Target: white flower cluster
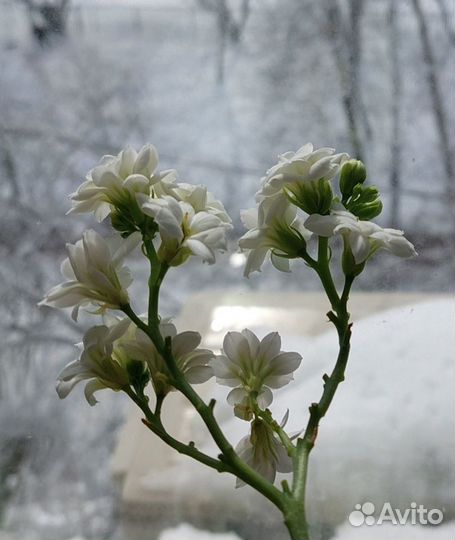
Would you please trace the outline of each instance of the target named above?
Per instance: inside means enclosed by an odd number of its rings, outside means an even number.
[[[404,237],[403,231],[382,227],[370,221],[363,221],[351,213],[343,209],[341,205],[332,210],[329,215],[312,214],[306,221],[305,225],[311,232],[323,237],[330,237],[339,234],[343,236],[347,241],[357,265],[364,262],[378,250],[383,249],[399,257],[407,258],[417,255],[413,245]]]
[[[231,227],[231,221],[222,204],[203,186],[176,182],[176,172],[172,170],[157,172],[158,154],[154,146],[149,144],[143,147],[137,154],[130,146],[115,156],[104,156],[99,164],[88,173],[86,180],[72,196],[73,206],[70,212],[77,213],[93,212],[96,218],[101,221],[110,215],[114,224],[114,218],[128,229],[123,240],[120,235],[105,240],[97,232],[90,230],[85,232],[82,239],[73,245],[67,244],[68,256],[62,266],[62,274],[68,281],[53,288],[40,304],[59,308],[74,307],[73,317],[77,318],[79,307],[92,304],[102,312],[107,308],[119,309],[129,302],[127,290],[132,281],[128,269],[123,266],[123,260],[141,241],[141,227],[147,225],[147,219],[157,228],[161,240],[158,251],[158,257],[167,264],[173,266],[183,264],[191,255],[211,264],[215,262],[216,251],[226,249],[226,233]]]
[[[110,215],[114,225],[118,224],[127,232],[140,230],[146,216],[151,216],[158,227],[161,238],[160,257],[172,266],[181,264],[191,255],[201,257],[204,262],[214,263],[216,250],[226,250],[226,233],[231,227],[231,221],[222,204],[203,186],[176,182],[177,174],[175,170],[157,171],[158,163],[158,152],[153,145],[147,144],[138,153],[129,146],[116,156],[104,156],[98,165],[88,173],[86,180],[72,196],[73,207],[69,212],[78,213],[93,212],[100,222]]]
[[[262,180],[262,187],[258,194],[259,201],[265,198],[281,196],[284,188],[293,188],[303,183],[316,181],[322,179],[330,179],[336,176],[339,172],[342,165],[349,159],[349,155],[345,153],[341,153],[335,154],[335,149],[331,148],[322,148],[314,150],[312,143],[307,143],[295,152],[290,151],[280,155],[278,163],[267,171],[266,175]]]
[[[147,144],[137,153],[132,147],[127,147],[116,156],[109,155],[103,156],[99,164],[88,173],[85,181],[71,197],[73,206],[69,213],[84,213],[93,212],[98,221],[102,221],[117,208],[121,207],[126,208],[134,202],[136,194],[141,193],[148,195],[160,196],[171,193],[176,185],[175,181],[177,176],[175,170],[167,170],[160,173],[156,170],[158,166],[158,153],[153,145]]]
[[[211,363],[215,356],[213,352],[207,349],[200,349],[201,336],[198,332],[190,331],[178,333],[174,324],[168,321],[163,321],[160,325],[160,332],[163,338],[171,337],[171,348],[175,361],[188,382],[192,384],[199,384],[207,381],[214,375]],[[130,331],[118,345],[126,356],[126,357],[144,362],[147,365],[156,394],[163,396],[173,390],[170,380],[170,375],[165,362],[148,336],[139,328],[132,326]]]
[[[40,304],[60,308],[73,307],[72,316],[76,321],[80,307],[92,306],[96,309],[92,313],[104,315],[104,324],[90,328],[84,336],[80,358],[66,367],[60,374],[57,387],[60,397],[65,397],[79,381],[88,380],[85,394],[90,404],[96,403],[94,392],[102,388],[124,389],[139,379],[146,383],[151,380],[157,394],[164,395],[173,389],[165,362],[148,336],[127,319],[118,320],[107,314],[106,310],[124,310],[130,301],[127,291],[133,280],[123,259],[146,239],[157,244],[156,232],[160,238],[157,254],[158,264],[181,265],[191,254],[211,263],[215,262],[215,252],[225,248],[227,231],[231,226],[231,221],[222,204],[203,186],[178,183],[174,170],[158,172],[158,153],[150,143],[137,152],[129,147],[114,156],[105,156],[97,166],[88,173],[86,180],[71,197],[73,202],[72,213],[93,212],[99,222],[110,215],[113,227],[119,234],[106,239],[92,230],[87,230],[80,241],[67,245],[68,256],[60,267],[66,281],[50,290]],[[198,348],[202,337],[196,332],[178,333],[174,325],[167,321],[159,326],[162,337],[171,339],[171,349],[177,365],[189,383],[203,383],[214,374],[210,363],[214,356],[211,351]]]
[[[312,233],[304,227],[304,217],[301,211],[290,202],[287,191],[306,183],[314,182],[323,179],[330,179],[338,173],[341,165],[348,159],[348,154],[335,154],[333,149],[325,147],[314,151],[312,143],[308,143],[295,152],[287,152],[279,156],[279,160],[277,164],[268,170],[262,181],[262,186],[256,197],[259,206],[242,212],[242,220],[248,231],[239,241],[240,248],[248,251],[245,273],[247,278],[252,271],[259,271],[266,257],[270,252],[272,263],[276,268],[282,271],[289,271],[289,259],[299,256],[299,243],[300,248],[304,247]]]
[[[104,312],[107,308],[118,309],[129,302],[127,289],[133,282],[128,268],[123,265],[123,260],[133,249],[139,245],[141,239],[139,233],[132,234],[125,241],[119,236],[105,239],[93,230],[86,230],[81,239],[74,244],[67,244],[68,257],[63,262],[61,266],[61,272],[68,281],[56,286],[50,290],[40,304],[58,308],[74,307],[72,315],[76,321],[79,308],[92,303],[99,308],[100,312]]]
[[[117,391],[127,388],[131,383],[132,365],[136,373],[142,374],[146,383],[150,378],[157,394],[163,396],[173,389],[169,382],[169,373],[164,361],[158,353],[151,340],[128,319],[107,318],[106,324],[92,327],[85,333],[82,344],[77,345],[83,349],[80,358],[67,365],[58,376],[57,391],[60,398],[65,398],[77,383],[86,379],[85,396],[90,406],[98,403],[93,395],[96,391],[108,388]],[[197,348],[202,338],[197,332],[185,332],[178,334],[174,325],[168,322],[161,325],[162,337],[171,337],[172,350],[177,363],[189,383],[196,384],[205,382],[214,374],[209,362],[215,357],[211,351]]]
[[[242,220],[248,231],[239,241],[240,248],[247,251],[246,276],[255,271],[260,271],[266,256],[270,253],[273,266],[282,271],[289,271],[289,259],[300,257],[311,234],[328,237],[337,234],[341,234],[350,248],[357,263],[363,262],[379,249],[385,249],[400,257],[409,257],[416,254],[413,245],[405,239],[402,232],[392,229],[385,229],[369,221],[363,221],[346,209],[333,194],[331,182],[340,172],[349,159],[348,154],[335,152],[332,148],[314,149],[312,144],[308,143],[295,152],[287,152],[279,157],[278,163],[267,171],[257,196],[258,207],[242,212]],[[323,214],[308,208],[317,208],[318,204],[328,211]]]
[[[281,338],[277,332],[268,333],[261,341],[250,329],[245,329],[240,332],[228,332],[223,341],[222,354],[211,363],[218,383],[232,388],[227,397],[228,403],[233,406],[235,415],[239,418],[251,422],[249,434],[240,440],[236,448],[237,453],[245,462],[270,481],[274,481],[277,472],[291,472],[292,463],[283,444],[272,427],[258,416],[258,412],[266,410],[273,400],[272,389],[278,389],[293,381],[293,373],[301,364],[302,356],[295,352],[285,352],[281,350]],[[288,413],[280,424],[284,430]],[[237,480],[237,488],[245,485],[241,480]]]
[[[302,357],[298,353],[281,351],[281,338],[277,332],[273,332],[267,335],[260,341],[252,331],[245,329],[241,332],[228,332],[224,339],[222,353],[213,363],[214,372],[218,383],[233,388],[228,395],[227,399],[230,404],[234,406],[234,413],[240,418],[249,420],[253,417],[255,404],[261,409],[266,409],[272,402],[273,398],[272,389],[276,389],[286,385],[293,379],[293,372],[299,367]]]

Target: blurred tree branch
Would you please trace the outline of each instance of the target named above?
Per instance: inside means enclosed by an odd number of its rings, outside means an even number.
[[[445,0],[436,0],[436,2],[440,11],[441,19],[442,24],[452,45],[455,45],[455,32],[453,26],[453,18],[450,14],[447,6]]]
[[[225,75],[225,63],[226,47],[228,42],[234,43],[238,43],[244,31],[250,12],[250,0],[242,0],[238,17],[234,16],[234,10],[230,6],[228,0],[197,0],[200,7],[214,15],[216,19],[218,44],[217,48],[216,73],[216,79],[219,84],[223,83]]]
[[[342,93],[342,101],[348,127],[350,140],[353,153],[360,159],[364,159],[364,150],[362,142],[364,138],[371,139],[371,129],[361,95],[361,81],[360,70],[362,54],[362,21],[364,13],[365,4],[364,0],[349,0],[347,17],[344,17],[337,0],[326,0],[323,5],[326,13],[326,31],[329,38],[339,75]],[[365,135],[361,132],[360,119],[363,123]]]
[[[400,221],[400,208],[401,196],[400,173],[400,166],[402,145],[400,128],[401,124],[401,112],[402,80],[401,71],[399,63],[400,37],[400,32],[396,0],[390,0],[389,7],[388,19],[390,31],[389,36],[389,52],[391,60],[391,73],[392,91],[391,114],[390,158],[390,172],[389,181],[391,197],[390,214],[391,227],[397,228]]]
[[[436,62],[430,38],[429,31],[420,0],[412,0],[412,4],[418,24],[421,40],[425,71],[432,102],[433,111],[440,141],[442,158],[446,175],[446,189],[448,195],[452,195],[454,191],[453,183],[454,175],[453,154],[449,140],[447,122],[447,118],[443,101],[441,87],[438,79]]]
[[[40,46],[46,45],[53,36],[63,36],[66,31],[66,22],[70,0],[17,0],[15,1],[22,4],[27,8],[31,31],[33,36]]]

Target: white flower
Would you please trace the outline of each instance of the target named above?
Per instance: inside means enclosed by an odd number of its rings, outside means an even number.
[[[383,228],[376,224],[368,221],[362,221],[357,217],[348,211],[339,209],[335,209],[328,215],[312,214],[305,222],[305,227],[319,236],[328,237],[338,234],[343,235],[349,245],[355,260],[356,264],[363,263],[379,249],[383,249],[388,251],[397,256],[407,258],[417,255],[414,246],[404,236],[403,231],[387,228]]]
[[[303,226],[303,220],[297,216],[297,208],[291,205],[285,197],[275,197],[261,202],[258,208],[241,211],[241,219],[248,231],[239,241],[240,248],[248,250],[247,260],[244,273],[247,278],[251,272],[260,271],[266,256],[270,253],[272,263],[279,271],[290,272],[289,258],[295,258],[312,234]]]
[[[178,334],[175,326],[167,321],[160,323],[160,332],[163,338],[171,337],[171,346],[174,359],[188,382],[192,384],[204,383],[213,376],[213,370],[210,364],[214,357],[213,351],[197,348],[201,341],[200,333],[189,331],[183,332]],[[128,357],[144,361],[148,366],[149,370],[156,393],[164,395],[173,389],[170,383],[170,374],[163,359],[148,336],[141,330],[135,327],[133,336],[119,342],[119,346]]]
[[[273,332],[267,335],[260,341],[255,334],[246,328],[241,333],[231,332],[226,334],[223,343],[222,355],[217,357],[212,365],[218,383],[227,386],[234,387],[228,395],[227,400],[229,404],[233,405],[236,416],[245,419],[250,419],[252,415],[252,406],[255,400],[261,409],[267,408],[273,400],[271,388],[276,389],[288,384],[293,378],[292,373],[299,367],[302,357],[298,353],[281,351],[281,340],[278,332]]]
[[[79,307],[92,303],[104,310],[108,308],[118,309],[129,302],[127,289],[132,282],[129,270],[123,264],[123,258],[140,243],[140,234],[136,233],[124,240],[118,237],[106,240],[93,230],[88,230],[83,233],[83,238],[74,244],[67,244],[68,258],[64,260],[61,266],[62,274],[69,280],[49,290],[45,298],[38,304],[61,308],[74,306],[72,317],[76,320]]]
[[[142,193],[159,197],[165,194],[171,194],[175,184],[176,173],[173,169],[159,173],[155,170],[158,165],[158,153],[153,145],[147,144],[137,153],[132,147],[127,147],[116,156],[107,155],[102,158],[99,164],[88,173],[86,180],[71,197],[73,206],[69,213],[80,213],[93,212],[98,221],[102,221],[116,208],[122,211],[135,205],[135,193]]]
[[[160,199],[154,199],[138,194],[137,199],[143,212],[152,217],[158,226],[162,242],[159,252],[161,258],[173,266],[181,264],[191,255],[201,257],[203,261],[213,264],[215,260],[215,250],[226,250],[226,232],[231,226],[212,213],[205,211],[196,211],[192,205],[182,201],[178,201],[169,196],[165,196]]]
[[[195,212],[199,212],[203,211],[214,215],[219,218],[222,222],[230,224],[232,221],[225,209],[223,204],[216,198],[212,192],[208,191],[206,186],[200,185],[195,185],[184,183],[178,183],[176,188],[173,193],[178,200],[189,204],[194,208]]]
[[[299,183],[319,180],[323,178],[330,179],[338,173],[343,163],[350,158],[347,153],[334,154],[335,150],[332,148],[322,148],[314,150],[312,143],[307,143],[295,152],[287,152],[279,156],[279,160],[277,164],[267,171],[266,175],[263,179],[263,184],[261,189],[258,194],[259,201],[265,197],[274,196],[281,191],[284,186]]]
[[[255,419],[251,424],[251,433],[240,440],[240,441],[235,449],[240,458],[270,482],[273,483],[277,472],[287,473],[293,471],[292,461],[281,442],[270,426],[260,419]],[[237,479],[236,487],[241,487],[246,484],[241,480]]]
[[[89,405],[94,405],[98,402],[93,395],[97,391],[106,388],[110,388],[117,391],[129,386],[128,363],[124,357],[115,353],[114,342],[126,332],[130,324],[129,319],[124,319],[109,327],[105,325],[95,326],[89,329],[85,334],[83,340],[83,350],[79,359],[68,364],[59,374],[56,389],[60,398],[65,398],[76,384],[84,380],[88,380],[84,392]]]

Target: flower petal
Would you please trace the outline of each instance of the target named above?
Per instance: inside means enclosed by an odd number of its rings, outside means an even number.
[[[192,367],[185,372],[185,377],[188,382],[192,384],[198,384],[203,383],[209,380],[213,375],[213,371],[212,367],[208,366],[196,366]]]
[[[97,379],[93,379],[87,383],[84,390],[84,394],[87,401],[89,405],[94,406],[98,402],[94,396],[95,392],[106,388],[106,386],[101,380]]]
[[[276,332],[271,332],[264,337],[261,342],[259,349],[258,356],[266,358],[270,360],[279,354],[281,346],[281,340],[280,335]]]
[[[250,356],[250,350],[248,341],[245,336],[238,332],[228,332],[225,337],[223,341],[223,350],[227,357],[232,361],[237,364],[243,359],[248,359]]]
[[[200,344],[201,340],[201,336],[198,332],[190,331],[186,331],[176,335],[172,340],[172,351],[176,358],[181,357],[194,350]]]
[[[261,409],[265,409],[272,403],[273,399],[273,394],[271,390],[267,387],[263,387],[261,391],[258,396],[257,401],[258,404]]]
[[[247,392],[244,388],[238,387],[230,391],[227,397],[227,402],[232,406],[234,406],[241,403],[244,399],[248,398],[248,394]]]

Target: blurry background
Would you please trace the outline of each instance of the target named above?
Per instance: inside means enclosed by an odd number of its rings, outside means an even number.
[[[381,256],[358,281],[357,289],[376,290],[442,292],[453,291],[454,161],[453,53],[455,48],[454,5],[448,0],[142,0],[122,1],[42,0],[0,0],[0,326],[2,345],[0,356],[0,528],[18,532],[22,538],[55,540],[82,534],[86,538],[107,538],[116,532],[120,519],[108,464],[124,408],[124,400],[106,393],[96,410],[89,410],[80,395],[59,404],[52,384],[59,369],[75,355],[72,344],[80,339],[81,331],[65,314],[35,307],[47,288],[59,282],[58,265],[64,255],[65,242],[77,240],[83,228],[95,222],[87,217],[64,217],[70,205],[66,196],[80,184],[86,172],[106,153],[116,153],[124,146],[153,142],[161,154],[161,168],[177,168],[181,181],[207,184],[225,204],[234,219],[231,254],[242,231],[238,209],[252,206],[260,178],[282,152],[296,149],[307,141],[348,152],[366,161],[370,180],[382,190],[385,209],[379,223],[403,229],[419,251],[418,260],[399,262]],[[194,263],[171,277],[163,297],[163,312],[168,315],[177,313],[191,293],[205,289],[274,291],[316,288],[316,282],[303,267],[286,276],[270,268],[247,280],[241,279],[241,257],[226,254],[215,268]]]

